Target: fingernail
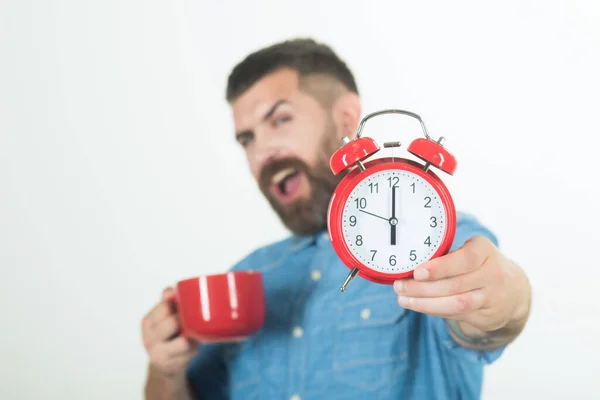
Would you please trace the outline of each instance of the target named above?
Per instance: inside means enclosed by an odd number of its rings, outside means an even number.
[[[412,302],[412,298],[407,297],[403,296],[399,296],[398,299],[399,304],[403,307],[405,307],[409,306]]]
[[[425,268],[419,268],[415,270],[413,275],[415,280],[423,280],[427,279],[430,275],[429,271]]]
[[[404,281],[402,280],[397,280],[399,281],[395,281],[393,285],[394,289],[397,293],[403,292],[404,288]]]

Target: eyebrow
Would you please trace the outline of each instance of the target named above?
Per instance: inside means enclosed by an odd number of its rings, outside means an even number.
[[[284,104],[289,103],[289,101],[284,99],[280,99],[272,105],[262,118],[262,121],[264,121],[271,117],[280,106]],[[253,132],[250,130],[245,130],[240,132],[236,133],[236,140],[238,140],[242,137],[250,135],[252,135]]]

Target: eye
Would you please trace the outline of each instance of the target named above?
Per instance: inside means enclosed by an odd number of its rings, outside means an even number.
[[[291,117],[286,115],[282,116],[279,116],[274,119],[274,125],[278,126],[291,120]]]
[[[254,135],[250,133],[246,133],[238,135],[237,140],[242,147],[247,147],[254,139]]]

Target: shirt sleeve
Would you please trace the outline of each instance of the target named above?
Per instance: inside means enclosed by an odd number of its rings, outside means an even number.
[[[227,394],[228,380],[227,368],[223,359],[221,346],[217,344],[202,344],[198,354],[191,362],[187,370],[187,378],[193,393],[196,400],[223,400],[228,398]]]
[[[488,238],[497,247],[499,247],[499,241],[495,234],[488,228],[480,223],[478,219],[471,215],[463,213],[458,213],[457,218],[457,224],[455,236],[451,249],[451,250],[455,250],[463,246],[466,241],[475,236],[482,236]]]
[[[460,345],[454,341],[449,332],[444,319],[440,318],[432,318],[431,320],[434,327],[442,341],[444,347],[457,356],[463,357],[467,360],[482,364],[490,364],[497,360],[505,350],[506,346],[490,351],[485,351],[470,349]],[[483,236],[490,240],[496,247],[499,247],[499,241],[495,234],[489,229],[480,223],[474,216],[467,214],[459,213],[455,238],[451,250],[455,250],[463,246],[466,241],[475,236]]]

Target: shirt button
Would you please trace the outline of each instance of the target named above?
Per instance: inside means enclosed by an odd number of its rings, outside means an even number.
[[[366,308],[361,311],[360,315],[363,320],[366,320],[370,318],[371,314],[371,310],[367,308]]]
[[[293,336],[297,338],[299,338],[303,336],[303,329],[300,327],[295,327],[293,330]]]
[[[313,270],[311,274],[311,277],[313,281],[316,281],[320,280],[321,276],[321,272],[318,270]]]
[[[330,237],[328,233],[326,232],[327,233],[323,233],[322,238],[328,241],[330,240]]]
[[[290,400],[301,400],[301,398],[298,394],[294,394],[294,395],[290,397]]]

